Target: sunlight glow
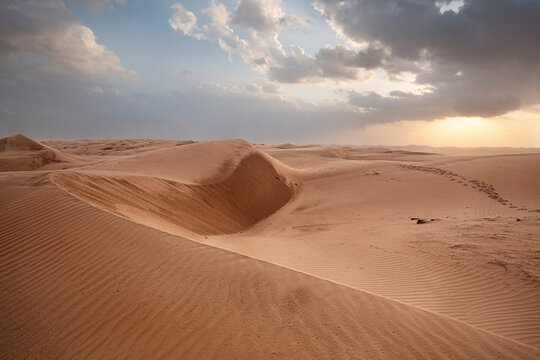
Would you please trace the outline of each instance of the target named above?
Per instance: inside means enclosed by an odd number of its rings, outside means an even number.
[[[513,146],[536,147],[540,146],[540,123],[538,119],[539,114],[532,108],[525,111],[518,111],[502,116],[488,119],[477,117],[460,117],[441,119],[433,121],[406,121],[391,123],[369,125],[359,132],[343,132],[336,134],[335,142],[339,141],[349,143],[377,145],[408,145],[413,144],[435,146],[487,147]]]
[[[460,146],[473,146],[477,145],[484,146],[496,139],[500,141],[502,137],[503,132],[500,126],[496,121],[476,117],[474,118],[449,118],[428,123],[423,129],[429,137],[438,137],[443,143],[452,144]]]
[[[474,118],[450,118],[440,122],[441,126],[446,127],[450,131],[462,132],[464,131],[469,132],[482,130],[482,126],[487,131],[490,125],[490,124],[481,118],[476,117]]]

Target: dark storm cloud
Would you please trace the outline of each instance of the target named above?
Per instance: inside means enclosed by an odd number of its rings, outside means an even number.
[[[379,67],[385,67],[388,57],[383,48],[375,46],[371,46],[363,50],[357,51],[353,50],[341,45],[333,47],[326,47],[320,50],[313,56],[304,53],[302,49],[293,45],[288,55],[284,57],[280,64],[269,68],[269,75],[272,80],[284,83],[317,82],[325,79],[329,79],[341,81],[355,81],[361,78],[360,74],[362,70],[373,70]],[[366,76],[370,76],[369,72]]]
[[[440,11],[440,2],[429,0],[348,0],[342,1],[316,0],[314,4],[323,14],[332,26],[354,41],[380,44],[388,50],[393,61],[409,62],[409,70],[417,74],[416,83],[433,86],[433,92],[412,97],[376,99],[371,95],[353,95],[350,102],[365,109],[367,118],[377,118],[381,120],[399,119],[398,108],[403,118],[426,119],[450,116],[494,116],[540,102],[540,92],[537,85],[540,79],[540,0],[465,0],[459,11]],[[403,70],[386,67],[391,74]],[[374,101],[367,105],[366,100]]]
[[[427,50],[431,58],[444,62],[485,66],[485,62],[491,63],[506,60],[517,60],[521,62],[532,62],[539,66],[540,48],[539,44],[540,36],[540,1],[534,0],[466,0],[458,13],[452,11],[440,12],[437,3],[431,0],[348,0],[344,1],[316,0],[315,4],[329,21],[351,39],[360,42],[367,41],[371,42],[378,41],[391,48],[394,55],[412,60],[419,60],[422,50]]]
[[[321,49],[316,55],[316,63],[321,70],[323,77],[338,79],[348,79],[353,80],[357,78],[359,68],[370,70],[383,66],[386,59],[386,53],[381,47],[372,46],[360,51],[355,51],[343,46],[339,45],[333,48],[329,47]]]
[[[511,110],[517,110],[520,106],[519,100],[511,95],[502,96],[496,95],[484,95],[472,96],[468,94],[464,96],[446,96],[440,93],[416,95],[408,93],[393,91],[388,98],[373,92],[361,94],[354,92],[349,93],[350,103],[355,106],[362,108],[366,111],[361,117],[367,123],[415,120],[431,120],[444,117],[470,117],[483,116],[487,117],[501,114]]]
[[[4,50],[11,49],[17,47],[16,41],[25,35],[35,35],[42,31],[46,32],[77,22],[77,18],[63,6],[63,3],[42,1],[42,3],[13,1],[14,2],[7,1],[0,4],[0,44]]]

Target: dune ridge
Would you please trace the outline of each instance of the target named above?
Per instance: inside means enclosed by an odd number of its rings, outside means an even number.
[[[227,149],[231,156],[224,150],[225,156],[221,163],[216,165],[215,175],[209,176],[214,182],[205,178],[200,185],[186,184],[167,179],[147,176],[123,175],[106,175],[73,171],[57,173],[53,178],[55,183],[75,196],[98,207],[128,219],[173,233],[188,236],[226,234],[242,231],[274,213],[292,198],[298,185],[292,173],[277,161],[246,143],[233,142]],[[157,154],[148,154],[152,157],[165,155],[161,152]],[[200,144],[194,150],[200,151]]]
[[[209,141],[170,147],[166,147],[121,157],[85,167],[84,171],[108,175],[136,175],[163,178],[185,184],[200,185],[211,184],[223,181],[233,173],[243,159],[249,155],[254,154],[262,158],[278,171],[284,174],[293,176],[296,171],[256,148],[246,141],[238,139],[230,140]]]

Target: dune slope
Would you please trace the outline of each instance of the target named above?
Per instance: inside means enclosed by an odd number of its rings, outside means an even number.
[[[54,186],[46,175],[19,175],[1,179],[0,230],[0,357],[5,358],[94,358],[99,359],[138,358],[235,359],[274,358],[399,358],[403,359],[434,358],[467,359],[471,358],[532,359],[540,357],[540,351],[482,331],[445,317],[243,256],[183,239],[131,222],[88,205]]]
[[[205,181],[200,185],[180,183],[166,178],[130,175],[125,169],[121,176],[117,170],[114,174],[70,171],[55,174],[55,182],[64,189],[81,199],[95,206],[137,222],[173,233],[190,236],[233,233],[241,231],[262,220],[278,210],[291,199],[297,185],[285,167],[245,142],[235,142],[220,151],[221,161],[214,165],[216,175],[206,174],[216,182]],[[153,158],[168,158],[182,168],[182,158],[186,156],[186,151],[174,149],[166,154],[162,151],[157,154],[149,154]],[[201,146],[198,144],[185,146],[191,153],[200,154]],[[141,173],[145,171],[144,166],[139,166],[137,170]],[[148,163],[155,170],[156,164]],[[214,148],[213,143],[205,148]]]
[[[336,162],[330,170],[325,159],[305,175],[300,193],[285,208],[247,231],[233,236],[211,237],[206,243],[379,294],[453,317],[482,328],[540,348],[540,231],[540,217],[534,210],[540,208],[537,196],[540,190],[537,179],[539,154],[514,158],[503,157],[471,161],[467,158],[447,165],[459,170],[443,172],[437,164],[425,162],[415,164],[372,161],[359,162],[355,165]],[[503,177],[504,167],[494,172],[484,173],[481,169],[497,169],[496,164],[514,170]],[[410,218],[423,218],[428,222],[420,226]],[[511,183],[512,176],[520,179]]]
[[[241,139],[198,143],[150,140],[87,141],[53,142],[77,157],[71,164],[53,162],[35,171],[0,173],[0,358],[194,358],[341,358],[540,359],[540,291],[538,167],[540,154],[443,155],[378,148],[309,146],[305,147],[260,145],[259,150]],[[18,135],[1,142],[0,158],[13,159],[31,157],[48,148],[30,139]]]

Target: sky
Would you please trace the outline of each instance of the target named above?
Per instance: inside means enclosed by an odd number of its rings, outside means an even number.
[[[0,3],[0,137],[20,133],[40,139],[121,138],[148,138],[205,140],[239,138],[258,143],[316,143],[331,144],[540,147],[540,0],[159,0],[5,0]]]

